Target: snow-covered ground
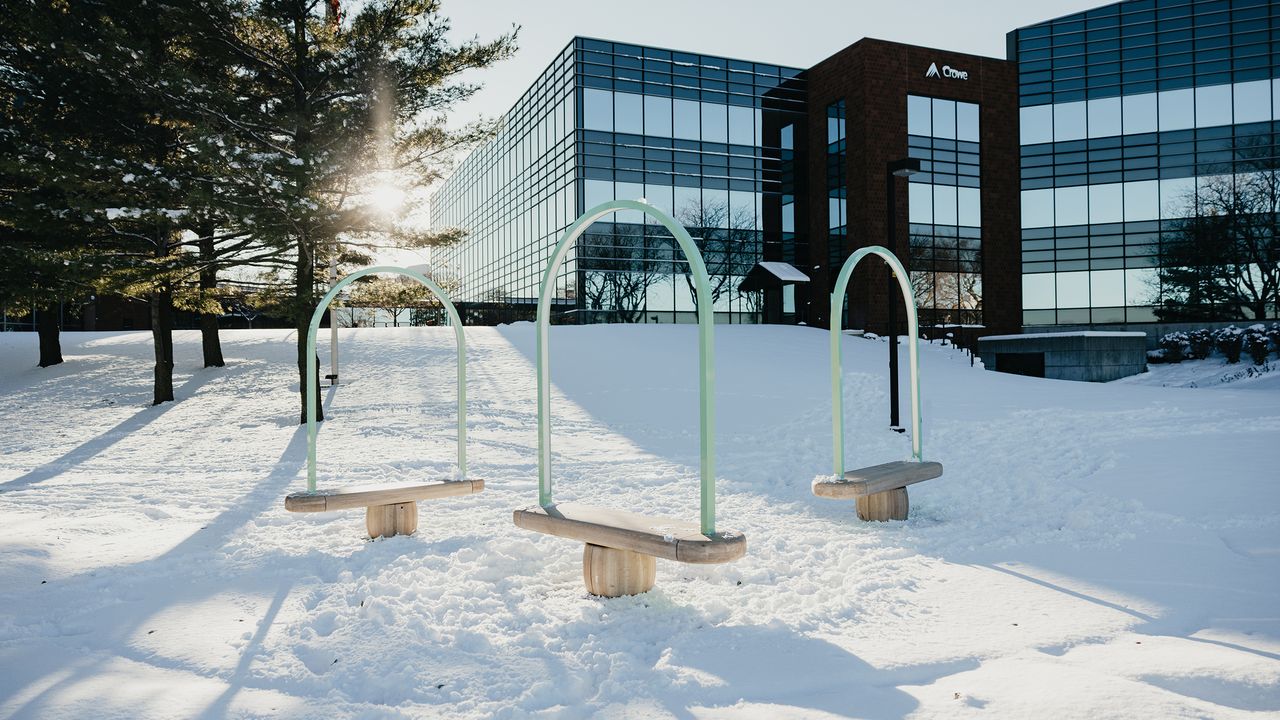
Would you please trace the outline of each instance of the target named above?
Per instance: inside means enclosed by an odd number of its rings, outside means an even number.
[[[925,456],[945,464],[944,477],[912,487],[909,522],[859,523],[850,504],[814,498],[809,483],[831,469],[826,332],[796,327],[717,326],[719,526],[748,535],[747,557],[720,567],[659,562],[657,588],[643,596],[602,601],[583,590],[579,543],[514,528],[510,511],[536,501],[533,327],[470,328],[470,462],[488,486],[482,494],[423,503],[417,535],[369,542],[362,512],[290,514],[282,497],[303,487],[305,433],[297,426],[293,337],[285,331],[225,332],[226,369],[199,369],[198,333],[177,334],[177,402],[150,408],[150,337],[145,333],[65,335],[66,364],[37,370],[33,334],[0,337],[0,716],[48,718],[221,717],[942,717],[1073,718],[1276,717],[1280,712],[1280,394],[1272,383],[1241,383],[1210,392],[1130,383],[1083,384],[987,373],[950,348],[924,351]],[[690,326],[600,326],[552,330],[556,496],[693,520],[697,514],[696,330]],[[448,476],[454,452],[452,332],[435,328],[342,331],[344,386],[328,391],[319,451],[322,485]],[[884,340],[845,339],[849,465],[906,458],[910,440],[887,431]]]

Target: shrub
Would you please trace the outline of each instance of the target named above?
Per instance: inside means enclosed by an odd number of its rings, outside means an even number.
[[[1212,354],[1215,343],[1214,333],[1210,330],[1206,329],[1198,329],[1187,333],[1189,349],[1189,357],[1197,359],[1203,359],[1207,358]]]
[[[1161,349],[1154,350],[1150,350],[1146,352],[1146,356],[1148,364],[1161,364],[1166,362],[1165,355],[1165,351]]]
[[[1273,349],[1280,355],[1280,324],[1274,324],[1267,330],[1267,334],[1271,341]]]
[[[1216,334],[1216,344],[1219,351],[1223,353],[1229,363],[1238,363],[1243,349],[1244,331],[1233,325],[1219,330]]]
[[[1165,362],[1178,363],[1185,359],[1187,355],[1188,338],[1186,334],[1181,332],[1175,332],[1164,335],[1159,342],[1160,348],[1164,351],[1163,358]]]
[[[1256,366],[1265,364],[1269,353],[1269,341],[1265,328],[1261,323],[1249,327],[1244,333],[1243,338],[1244,347]]]

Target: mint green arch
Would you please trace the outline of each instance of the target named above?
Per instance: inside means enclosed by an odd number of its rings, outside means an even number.
[[[550,321],[550,307],[557,274],[570,246],[598,218],[618,210],[633,210],[642,212],[658,221],[673,235],[685,254],[693,275],[697,294],[697,313],[699,332],[700,410],[700,450],[701,458],[700,517],[702,534],[710,536],[715,533],[714,403],[713,314],[710,281],[701,253],[685,228],[664,212],[642,201],[616,200],[597,205],[581,215],[567,231],[555,248],[541,282],[537,315],[538,468],[539,472],[539,503],[544,507],[552,504],[551,460],[550,449],[550,377],[548,336]]]
[[[426,286],[443,304],[454,328],[457,348],[457,436],[458,440],[457,459],[461,479],[466,479],[466,393],[465,338],[461,319],[449,297],[434,281],[419,272],[406,268],[390,266],[373,266],[353,272],[334,285],[322,299],[312,316],[307,337],[307,390],[306,397],[308,452],[307,461],[308,492],[316,492],[317,440],[316,413],[316,337],[322,316],[341,289],[360,278],[371,274],[388,273],[407,276]]]
[[[915,461],[922,461],[922,450],[918,348],[918,321],[913,289],[907,272],[893,252],[881,246],[869,246],[858,250],[847,259],[840,272],[830,300],[830,350],[833,426],[833,461],[835,475],[844,476],[843,395],[842,348],[842,312],[845,295],[854,270],[861,260],[872,254],[882,257],[895,273],[906,310],[910,340],[909,347],[912,423],[912,454]]]

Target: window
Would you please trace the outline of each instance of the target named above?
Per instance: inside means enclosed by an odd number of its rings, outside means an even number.
[[[1022,281],[1023,309],[1052,309],[1056,306],[1055,297],[1055,276],[1051,273],[1042,273],[1038,274],[1023,274]]]
[[[665,97],[646,95],[644,99],[644,133],[651,136],[664,137],[671,137],[673,133],[672,114],[672,99]]]
[[[911,182],[908,186],[909,192],[908,205],[909,223],[933,224],[933,216],[932,203],[933,199],[932,186],[928,184]]]
[[[727,143],[727,109],[725,105],[705,102],[701,104],[701,119],[702,141]]]
[[[1020,109],[1020,142],[1024,145],[1044,143],[1053,141],[1053,105],[1038,105],[1040,106],[1024,107]]]
[[[674,99],[673,104],[673,114],[674,134],[676,138],[696,140],[700,139],[700,125],[699,102],[681,99]]]
[[[1089,308],[1089,271],[1080,271],[1078,272],[1057,272],[1056,283],[1057,308]]]
[[[619,92],[614,94],[614,128],[616,132],[625,133],[640,134],[644,133],[643,113],[644,97],[637,94]]]
[[[1129,222],[1152,220],[1159,218],[1160,200],[1159,181],[1150,180],[1124,183],[1124,221]]]
[[[1116,307],[1125,305],[1124,270],[1103,270],[1090,272],[1090,279],[1091,305],[1095,307]]]
[[[1210,127],[1220,125],[1228,125],[1232,123],[1232,88],[1229,84],[1216,86],[1200,87],[1195,89],[1196,103],[1196,126],[1201,127]]]
[[[1121,100],[1118,96],[1110,98],[1089,100],[1087,106],[1088,137],[1092,138],[1113,136],[1122,134],[1121,113]]]
[[[1055,195],[1055,207],[1056,223],[1050,223],[1060,226],[1088,224],[1089,220],[1089,198],[1087,185],[1073,187],[1057,188]]]
[[[972,142],[979,142],[979,105],[961,102],[956,104],[957,112],[957,139]]]
[[[1132,134],[1153,132],[1157,130],[1157,105],[1155,92],[1136,95],[1127,95],[1122,98],[1123,125],[1125,134]]]
[[[1195,94],[1192,88],[1167,91],[1158,93],[1159,129],[1165,131],[1191,128],[1195,126]]]
[[[976,188],[959,187],[957,191],[958,224],[963,226],[981,227],[980,191]]]
[[[929,98],[910,95],[907,97],[908,121],[908,134],[923,136],[931,136],[932,130],[931,102]]]
[[[1240,124],[1267,121],[1271,119],[1271,83],[1267,80],[1240,83],[1235,85],[1233,91],[1234,122]]]
[[[1089,208],[1089,221],[1096,224],[1103,223],[1115,223],[1124,221],[1124,212],[1123,185],[1119,183],[1111,183],[1089,186],[1088,198]]]
[[[1055,225],[1055,215],[1054,211],[1055,197],[1053,188],[1021,191],[1021,227],[1026,228],[1049,227]]]
[[[1087,137],[1086,114],[1086,106],[1084,101],[1053,105],[1054,140],[1060,142],[1081,139]]]
[[[728,106],[728,134],[730,143],[742,145],[751,145],[755,142],[754,119],[754,108],[738,106]]]
[[[948,185],[933,185],[933,191],[934,209],[933,207],[934,224],[947,225],[957,225],[957,187]]]
[[[608,91],[588,88],[584,90],[583,115],[584,128],[592,130],[613,131],[613,116],[612,93]]]
[[[937,99],[932,99],[932,120],[933,136],[946,139],[956,139],[956,101]]]

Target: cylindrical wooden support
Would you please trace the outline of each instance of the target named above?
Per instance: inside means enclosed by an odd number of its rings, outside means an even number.
[[[656,561],[654,557],[631,551],[601,546],[588,543],[584,546],[583,565],[583,575],[587,590],[592,594],[605,597],[618,597],[646,592],[654,586],[656,575]]]
[[[417,501],[385,505],[368,506],[366,513],[366,524],[370,538],[387,537],[392,537],[396,535],[410,535],[417,530],[418,512]]]
[[[856,498],[856,510],[859,518],[868,521],[907,520],[909,508],[908,496],[906,488],[898,488]]]

